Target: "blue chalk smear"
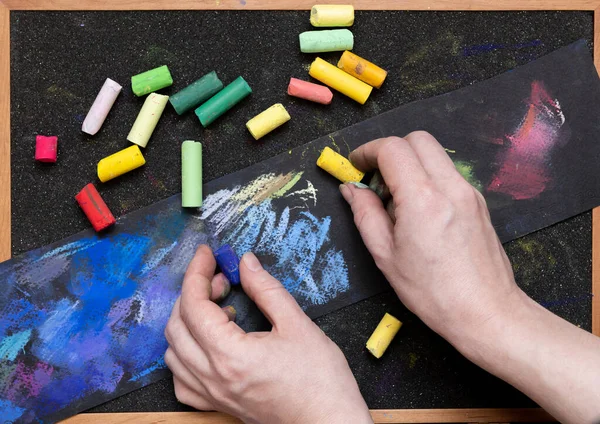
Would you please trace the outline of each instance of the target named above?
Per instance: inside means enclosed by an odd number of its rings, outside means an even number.
[[[222,246],[214,252],[215,258],[222,272],[232,285],[236,285],[240,284],[241,280],[240,281],[239,267],[240,259],[230,245],[227,244]]]

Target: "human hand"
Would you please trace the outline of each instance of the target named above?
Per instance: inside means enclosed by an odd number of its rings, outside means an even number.
[[[175,392],[179,401],[201,410],[218,410],[238,417],[247,423],[322,423],[373,422],[343,353],[306,315],[285,288],[263,268],[257,258],[251,253],[244,254],[240,264],[241,281],[246,294],[255,302],[273,326],[270,332],[246,333],[233,322],[234,316],[230,308],[221,308],[214,302],[222,298],[228,284],[221,274],[214,275],[216,263],[209,246],[201,246],[189,266],[184,279],[181,297],[177,300],[165,331],[169,347],[165,355],[165,361],[173,373]]]
[[[347,184],[340,186],[342,194],[352,208],[355,222],[368,249],[379,267],[403,303],[429,326],[473,359],[474,352],[468,351],[473,339],[482,336],[483,324],[490,320],[506,318],[525,296],[516,284],[510,263],[491,223],[490,216],[483,196],[462,177],[445,151],[432,135],[424,132],[415,132],[404,138],[393,137],[372,141],[351,152],[350,159],[355,166],[364,171],[379,169],[392,195],[387,211],[378,196],[370,190]]]

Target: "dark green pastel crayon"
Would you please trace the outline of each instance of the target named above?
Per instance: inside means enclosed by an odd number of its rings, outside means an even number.
[[[245,80],[240,76],[235,80],[199,107],[197,108],[195,112],[203,126],[206,127],[250,94],[253,92]]]
[[[223,88],[223,84],[214,70],[180,91],[174,95],[170,97],[170,102],[178,115],[182,115],[192,109],[197,107],[217,93]]]

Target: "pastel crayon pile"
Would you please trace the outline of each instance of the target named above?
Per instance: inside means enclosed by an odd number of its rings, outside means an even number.
[[[172,96],[162,95],[159,91],[173,85],[174,81],[168,66],[164,65],[141,73],[131,77],[131,90],[135,96],[146,97],[137,117],[131,127],[127,139],[132,145],[99,161],[97,165],[97,176],[102,184],[147,164],[142,151],[148,147],[153,133],[169,102],[177,115],[183,115],[193,110],[202,127],[206,128],[252,93],[250,86],[241,75],[225,86],[215,71],[211,71]],[[354,8],[350,5],[316,5],[311,9],[310,22],[315,28],[335,28],[303,32],[299,36],[300,48],[303,53],[314,53],[344,51],[336,67],[317,56],[310,67],[309,75],[327,86],[321,85],[291,77],[287,89],[287,95],[326,105],[332,103],[333,95],[328,86],[362,104],[366,102],[373,88],[380,88],[386,78],[387,72],[370,62],[350,52],[354,47],[354,37],[351,31],[345,28],[354,25]],[[181,144],[182,208],[200,208],[203,202],[202,183],[202,143],[188,139]],[[82,125],[82,132],[93,136],[99,132],[123,88],[119,83],[107,77],[96,97]],[[93,183],[89,183],[75,197],[96,231],[101,231],[116,223],[115,219]],[[282,103],[276,103],[246,122],[246,127],[255,140],[259,140],[292,118]],[[347,159],[339,160],[339,154],[326,148],[317,164],[344,182],[361,180],[365,175],[354,168]],[[58,137],[38,135],[36,139],[35,159],[40,162],[57,163]]]

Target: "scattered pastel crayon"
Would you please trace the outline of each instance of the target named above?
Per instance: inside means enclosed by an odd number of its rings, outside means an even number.
[[[381,199],[384,203],[391,198],[391,194],[388,187],[385,182],[379,170],[377,170],[373,175],[369,183],[369,188],[377,194]]]
[[[142,108],[139,113],[137,118],[127,138],[131,142],[145,148],[160,119],[169,99],[169,96],[162,95],[155,93],[151,93],[146,99]]]
[[[291,119],[291,117],[282,104],[278,103],[270,107],[247,122],[246,126],[256,141]]]
[[[140,150],[139,146],[134,145],[105,158],[100,161],[97,166],[97,174],[101,182],[106,182],[144,165],[146,162]]]
[[[228,244],[222,246],[217,250],[214,253],[215,258],[218,265],[222,272],[232,285],[236,285],[240,284],[241,280],[240,281],[239,267],[240,259],[230,245],[226,245]]]
[[[163,88],[171,86],[174,83],[170,72],[167,66],[165,65],[160,67],[150,70],[134,76],[131,79],[133,93],[139,97],[159,90]]]
[[[386,313],[366,344],[367,349],[377,358],[381,358],[402,325],[400,321],[391,315]]]
[[[58,136],[49,136],[37,135],[36,137],[35,160],[40,162],[49,163],[55,163],[57,160],[57,150]]]
[[[217,76],[216,72],[212,71],[187,87],[170,97],[170,102],[178,115],[181,115],[197,107],[204,102],[217,93],[223,88],[223,84]]]
[[[83,188],[75,197],[76,200],[83,211],[96,231],[99,232],[112,225],[116,222],[114,217],[109,209],[101,197],[94,185],[90,183]]]
[[[358,102],[363,105],[367,100],[372,91],[373,87],[361,81],[320,58],[317,58],[312,64],[309,71],[310,76],[322,82],[328,86],[336,90]]]
[[[341,57],[337,65],[342,70],[364,82],[376,88],[380,88],[387,76],[387,71],[349,51],[345,51]]]
[[[304,32],[299,35],[300,47],[302,53],[315,53],[339,51],[349,50],[353,49],[354,38],[352,32],[346,29],[338,29],[336,30],[331,30],[309,31]]]
[[[291,78],[287,91],[288,95],[300,98],[318,103],[327,105],[331,103],[333,96],[333,94],[328,87],[294,78]]]
[[[354,21],[354,7],[351,5],[316,5],[312,7],[311,12],[310,23],[315,27],[348,27],[353,25]]]
[[[195,112],[203,126],[206,127],[250,94],[252,93],[252,90],[245,80],[240,76],[235,80],[199,107]]]
[[[317,165],[324,170],[344,183],[353,182],[360,182],[364,177],[364,173],[353,166],[350,161],[335,151],[328,147],[325,147],[317,161]]]
[[[82,131],[87,134],[94,135],[100,130],[118,96],[122,89],[122,86],[109,78],[107,78],[96,98],[85,119],[82,126]]]
[[[182,143],[182,207],[202,207],[202,143],[189,140]]]

